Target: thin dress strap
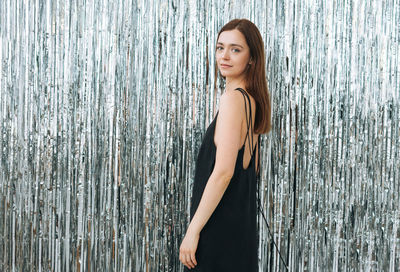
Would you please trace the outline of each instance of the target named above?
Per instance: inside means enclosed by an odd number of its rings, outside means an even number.
[[[257,148],[257,167],[256,174],[258,174],[259,176],[260,172],[260,138],[258,135]]]
[[[240,90],[244,98],[245,94],[246,95],[249,105],[250,114],[249,112],[250,117],[248,121],[247,115],[247,111],[246,100],[245,103],[245,111],[246,115],[247,131],[245,141],[248,136],[249,138],[248,144],[249,143],[251,158],[253,155],[253,140],[252,121],[252,116],[251,105],[249,97],[247,93],[241,88],[237,88],[235,89]],[[252,135],[252,137],[249,136],[249,130]]]

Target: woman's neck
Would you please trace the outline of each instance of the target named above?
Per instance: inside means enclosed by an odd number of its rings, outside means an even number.
[[[233,90],[237,88],[240,88],[245,89],[245,82],[244,77],[239,77],[241,78],[226,78],[225,91],[229,91]]]

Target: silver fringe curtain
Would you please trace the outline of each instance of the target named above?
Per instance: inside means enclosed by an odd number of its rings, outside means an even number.
[[[258,26],[265,42],[267,78],[273,104],[273,132],[262,137],[260,196],[273,236],[290,271],[398,271],[400,264],[400,93],[400,1],[353,1],[349,0],[329,1],[188,1],[20,1],[0,0],[0,150],[0,271],[182,271],[183,267],[179,260],[179,247],[189,223],[189,209],[195,161],[204,132],[217,110],[223,82],[214,78],[214,50],[218,30],[232,18],[248,18]],[[284,268],[260,213],[259,220],[260,237],[259,258],[260,271],[278,271]],[[212,89],[216,80],[220,83],[217,92]]]

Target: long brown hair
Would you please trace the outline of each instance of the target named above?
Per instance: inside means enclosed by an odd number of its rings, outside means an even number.
[[[246,19],[233,19],[222,27],[217,36],[217,42],[220,35],[223,31],[233,30],[236,29],[243,34],[249,47],[252,64],[247,66],[245,87],[247,92],[255,99],[256,105],[256,112],[254,130],[255,133],[260,134],[268,133],[272,128],[271,119],[271,103],[265,73],[265,60],[264,45],[262,37],[257,27],[250,21]],[[215,62],[215,75],[214,90],[216,90],[216,85],[218,70],[217,62]]]

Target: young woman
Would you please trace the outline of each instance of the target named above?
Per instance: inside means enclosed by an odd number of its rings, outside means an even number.
[[[259,173],[259,135],[267,133],[271,130],[271,104],[266,82],[264,44],[258,28],[251,22],[245,19],[234,19],[225,25],[218,33],[216,48],[216,58],[215,75],[219,69],[220,74],[225,80],[225,92],[221,95],[219,110],[205,133],[196,161],[193,194],[191,201],[190,216],[191,221],[180,247],[179,259],[185,265],[184,271],[220,272],[225,271],[258,271],[258,237],[256,221],[257,217],[257,205],[256,200],[257,182],[256,177]]]

